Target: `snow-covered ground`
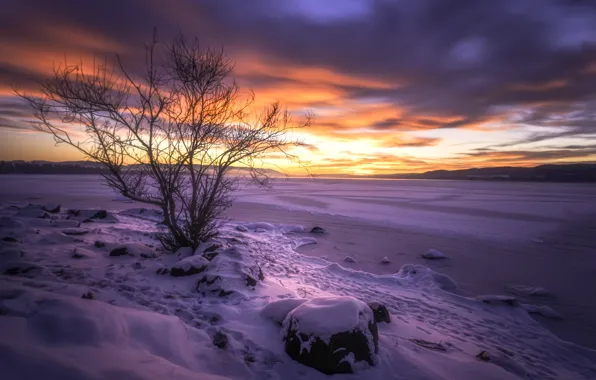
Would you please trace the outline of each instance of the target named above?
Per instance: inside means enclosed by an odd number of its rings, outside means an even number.
[[[334,375],[338,378],[405,379],[596,379],[596,352],[561,340],[530,316],[529,311],[555,318],[559,316],[540,299],[561,295],[549,285],[510,285],[507,293],[518,296],[472,296],[461,289],[457,276],[446,277],[440,269],[458,265],[459,255],[439,245],[433,247],[449,255],[447,260],[425,260],[421,255],[433,246],[417,253],[417,261],[404,265],[394,255],[386,265],[379,262],[388,252],[378,252],[377,274],[358,270],[367,252],[353,254],[355,263],[344,263],[345,252],[338,252],[340,259],[310,251],[306,256],[302,250],[327,246],[329,239],[337,239],[336,224],[324,236],[307,232],[313,224],[293,225],[295,214],[281,210],[268,220],[251,209],[223,228],[217,249],[221,256],[229,255],[234,261],[212,261],[206,271],[220,274],[232,293],[223,295],[197,283],[203,273],[179,277],[156,273],[175,266],[182,256],[162,251],[154,237],[156,216],[120,199],[94,182],[62,178],[42,184],[36,176],[10,180],[31,183],[10,194],[13,183],[2,181],[0,224],[0,294],[0,371],[3,379],[88,379],[235,378],[274,379],[327,378],[324,374],[293,361],[284,351],[278,307],[268,312],[267,305],[280,300],[337,296],[351,296],[366,302],[377,301],[386,305],[392,317],[391,323],[379,323],[378,364],[353,375]],[[590,213],[590,194],[581,187],[568,187],[575,195],[559,199],[558,211],[535,211],[542,218],[571,218]],[[257,262],[265,280],[246,284],[234,276],[234,268],[244,262]],[[77,220],[93,216],[93,211],[67,220],[64,208],[106,208],[113,212],[103,218],[79,225]],[[28,202],[39,204],[60,203],[64,211],[44,220],[37,207],[19,208]],[[250,190],[239,193],[240,201],[272,202],[284,188],[273,193],[257,195]],[[327,201],[311,196],[280,207],[314,207],[309,201],[333,203],[333,195]],[[515,233],[516,239],[528,240],[536,230],[549,237],[546,225]],[[113,249],[127,247],[127,255],[109,256]],[[376,208],[361,216],[363,220],[377,219]],[[550,200],[557,194],[542,190]],[[575,201],[584,201],[584,207],[576,207]],[[400,220],[391,213],[391,224]],[[353,211],[340,209],[340,216]],[[517,214],[528,212],[518,206]]]

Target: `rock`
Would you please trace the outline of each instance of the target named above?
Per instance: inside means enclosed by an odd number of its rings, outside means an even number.
[[[345,262],[351,263],[355,263],[356,261],[355,259],[349,256],[346,256],[344,259]]]
[[[204,271],[209,263],[210,262],[201,256],[194,255],[179,261],[173,265],[170,271],[170,274],[175,277],[182,276],[188,276],[200,273]]]
[[[213,336],[212,343],[217,347],[221,349],[225,349],[227,347],[228,343],[228,339],[227,335],[219,331]]]
[[[1,240],[4,242],[16,243],[19,242],[16,238],[9,236],[5,236],[7,237],[3,237]]]
[[[538,305],[522,304],[522,306],[528,313],[533,314],[537,314],[541,315],[546,318],[556,320],[563,320],[563,317],[555,311],[548,305]]]
[[[304,302],[289,312],[281,327],[286,351],[290,357],[299,362],[327,374],[342,373],[349,373],[361,368],[375,365],[377,361],[378,345],[378,332],[373,313],[370,307],[363,302],[350,296],[317,298]]]
[[[85,235],[86,234],[90,232],[89,230],[80,228],[67,228],[63,230],[62,229],[62,233],[66,235],[77,236]]]
[[[105,247],[106,244],[104,242],[100,241],[96,241],[95,240],[94,245],[96,248],[101,248]]]
[[[60,212],[61,208],[62,207],[58,204],[47,204],[42,207],[43,210],[53,214],[58,213]]]
[[[386,306],[385,305],[375,301],[371,302],[369,302],[368,305],[370,307],[374,314],[374,318],[376,323],[384,322],[387,323],[391,323],[391,317],[389,312]]]
[[[86,299],[91,300],[95,299],[95,298],[94,294],[90,291],[87,292],[82,295],[82,299]]]
[[[298,306],[307,301],[306,299],[302,298],[289,298],[272,302],[265,306],[261,311],[261,315],[266,318],[272,320],[277,323],[281,325],[287,316],[289,312],[296,308]]]
[[[109,256],[122,256],[124,255],[139,256],[143,258],[153,258],[157,256],[157,253],[151,248],[144,244],[138,243],[126,243],[111,250]]]
[[[161,275],[165,275],[170,273],[170,272],[169,268],[163,267],[162,268],[158,268],[156,271],[156,274]]]
[[[325,234],[326,232],[327,231],[323,228],[319,226],[314,226],[310,231],[310,233],[319,234]]]
[[[209,261],[207,267],[197,282],[196,290],[204,295],[209,294],[222,297],[233,294],[244,296],[246,291],[253,292],[259,281],[264,279],[264,275],[256,260],[253,252],[249,252],[246,247],[239,245],[235,245],[219,251],[219,254]]]
[[[110,257],[115,257],[128,255],[129,253],[128,247],[124,246],[120,247],[118,247],[111,250],[109,254]]]
[[[248,228],[242,225],[238,225],[235,229],[241,232],[247,232],[249,231]]]
[[[389,264],[390,262],[389,258],[385,256],[385,257],[382,258],[381,263],[384,264]]]
[[[439,251],[434,249],[431,249],[426,252],[427,253],[422,254],[422,257],[426,259],[444,259],[448,257],[443,253]]]
[[[539,287],[520,284],[509,284],[505,286],[505,290],[510,293],[514,294],[521,297],[547,297],[556,298],[555,295],[545,288],[543,287]]]

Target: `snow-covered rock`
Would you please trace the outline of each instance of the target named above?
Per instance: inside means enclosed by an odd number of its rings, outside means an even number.
[[[242,225],[238,225],[237,227],[236,225],[236,230],[240,231],[241,232],[248,232],[249,230],[246,226]]]
[[[90,231],[91,230],[80,228],[67,228],[63,230],[62,229],[62,233],[66,235],[77,236],[88,234]]]
[[[296,308],[298,306],[307,301],[306,299],[302,298],[289,298],[275,301],[268,304],[262,309],[261,314],[264,318],[270,319],[277,323],[281,325],[286,318],[289,312]]]
[[[442,252],[435,249],[431,249],[426,252],[422,254],[422,257],[426,259],[444,259],[448,257]]]
[[[400,269],[394,276],[401,281],[419,288],[438,288],[447,291],[453,291],[457,289],[457,285],[449,276],[435,272],[429,268],[421,265],[405,264]]]
[[[220,251],[220,253],[210,261],[206,269],[201,275],[197,283],[196,290],[204,294],[210,294],[220,296],[226,296],[234,293],[243,294],[247,287],[254,288],[258,283],[264,279],[263,273],[252,253],[242,246],[234,245]]]
[[[286,352],[294,359],[303,364],[314,368],[326,374],[341,373],[347,373],[372,366],[377,362],[378,342],[378,331],[371,308],[363,302],[348,296],[316,298],[305,302],[289,312],[282,326],[282,331]]]
[[[350,256],[346,256],[344,259],[345,262],[351,263],[355,263],[356,261],[355,259]]]
[[[128,243],[124,244],[121,244],[114,247],[110,250],[109,256],[113,256],[113,257],[129,255],[134,256],[139,256],[145,258],[156,258],[157,254],[155,250],[143,244],[139,243]]]
[[[550,306],[546,305],[538,305],[522,304],[522,307],[527,310],[528,313],[533,314],[537,314],[541,315],[546,318],[557,320],[561,320],[564,318],[560,314],[553,310]]]
[[[188,276],[200,273],[204,271],[209,263],[203,256],[194,255],[183,259],[174,264],[170,270],[170,274],[175,277],[184,276]]]
[[[316,234],[325,234],[326,232],[326,231],[323,227],[317,226],[313,226],[315,227],[311,228],[310,232]]]
[[[389,258],[386,256],[382,258],[381,263],[384,264],[389,264],[390,262]]]
[[[505,286],[506,291],[521,297],[554,297],[554,295],[544,287],[539,287],[520,284],[510,284]]]

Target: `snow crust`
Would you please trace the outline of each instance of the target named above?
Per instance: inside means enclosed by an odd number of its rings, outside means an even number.
[[[176,254],[162,251],[154,234],[159,230],[158,221],[137,217],[140,212],[118,213],[116,222],[95,221],[88,234],[69,237],[51,224],[66,218],[64,210],[48,219],[19,215],[21,208],[0,206],[0,237],[11,236],[19,242],[0,241],[0,259],[7,254],[0,270],[0,377],[13,380],[46,379],[208,379],[217,376],[234,379],[329,379],[326,375],[293,361],[285,354],[279,326],[275,324],[303,307],[324,317],[301,323],[303,331],[330,332],[365,321],[354,320],[353,312],[372,300],[382,302],[392,314],[392,324],[379,324],[379,351],[377,364],[354,375],[335,375],[333,379],[407,379],[411,380],[510,379],[596,379],[596,352],[558,339],[530,316],[529,312],[547,312],[545,307],[525,302],[517,306],[506,297],[467,298],[459,294],[456,283],[449,277],[421,265],[406,264],[396,273],[381,275],[350,269],[320,258],[304,256],[293,249],[303,227],[284,224],[231,223],[224,225],[218,238],[223,245],[204,273],[210,282],[235,291],[235,296],[220,296],[197,288],[197,278],[203,275],[175,277],[156,274],[157,269],[174,266],[180,259]],[[265,279],[254,286],[247,286],[239,270],[254,262],[262,269]],[[110,257],[110,250],[120,245],[154,252],[152,256],[138,254]],[[337,307],[334,313],[328,312],[337,300],[351,296],[359,300]],[[215,336],[228,338],[226,348],[218,348],[212,343]],[[85,259],[72,258],[75,252],[84,252]],[[476,358],[486,350],[489,362]],[[92,294],[94,299],[81,299],[85,294]],[[435,342],[425,347],[415,342]]]
[[[346,296],[339,296],[337,297],[326,297],[316,298],[300,304],[296,308],[289,312],[283,324],[283,329],[293,328],[299,332],[309,335],[315,335],[323,339],[337,333],[356,330],[367,332],[369,323],[374,322],[374,316],[372,311],[367,304],[352,297]],[[295,324],[291,324],[293,320]]]

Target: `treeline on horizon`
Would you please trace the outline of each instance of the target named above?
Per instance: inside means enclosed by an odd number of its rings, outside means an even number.
[[[596,182],[596,164],[572,164],[542,165],[534,167],[500,167],[476,168],[448,171],[450,170],[436,170],[423,173],[378,175],[366,176],[368,178],[391,179],[428,179],[461,180],[508,181],[555,182]],[[104,174],[108,171],[99,163],[82,161],[71,162],[22,161],[0,161],[0,174],[97,174]],[[358,177],[346,175],[331,175],[331,177]]]

